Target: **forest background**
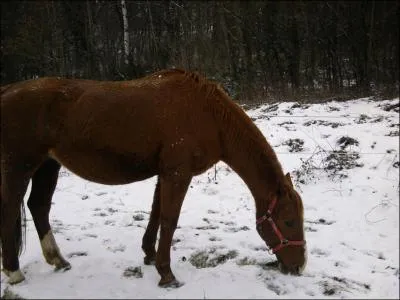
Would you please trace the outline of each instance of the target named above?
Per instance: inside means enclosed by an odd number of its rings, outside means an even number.
[[[131,80],[164,68],[176,67],[196,71],[220,82],[236,101],[249,104],[282,101],[308,102],[352,99],[365,96],[373,96],[379,99],[399,96],[399,1],[177,1],[101,1],[1,1],[1,84],[45,76],[54,76],[106,80]]]

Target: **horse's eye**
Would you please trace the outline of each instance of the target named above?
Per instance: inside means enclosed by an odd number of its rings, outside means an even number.
[[[293,221],[295,220],[288,220],[284,221],[284,222],[287,227],[293,227],[295,222]]]

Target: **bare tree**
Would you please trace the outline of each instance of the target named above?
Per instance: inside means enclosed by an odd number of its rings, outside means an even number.
[[[25,1],[1,1],[1,79],[3,83],[40,76],[64,76],[99,79],[132,79],[161,68],[180,67],[198,71],[223,83],[234,97],[249,101],[267,99],[298,99],[341,97],[376,93],[379,89],[391,91],[393,96],[398,93],[399,79],[399,1],[381,1],[267,1],[199,1],[171,0],[165,1],[133,0],[107,1],[103,0],[89,1]]]
[[[125,0],[121,0],[121,8],[123,23],[123,44],[124,58],[124,62],[126,66],[129,64],[130,45],[129,42],[129,28],[127,10]]]

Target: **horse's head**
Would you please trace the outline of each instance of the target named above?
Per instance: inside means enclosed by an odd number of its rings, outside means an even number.
[[[261,237],[266,243],[270,251],[276,255],[279,263],[279,267],[282,272],[294,274],[298,275],[302,273],[307,261],[307,255],[304,236],[303,217],[303,207],[302,200],[299,195],[294,189],[289,173],[286,176],[285,188],[277,193],[279,194],[271,201],[267,210],[262,216],[257,219],[257,230]]]

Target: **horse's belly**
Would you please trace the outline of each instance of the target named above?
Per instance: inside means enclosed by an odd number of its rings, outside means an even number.
[[[53,149],[48,152],[52,158],[56,160],[62,165],[75,174],[87,180],[103,184],[113,185],[124,184],[147,179],[157,174],[157,165],[154,159],[153,160],[148,157],[139,159],[132,157],[128,157],[121,155],[109,153],[102,153],[102,151],[84,152],[61,151]]]

